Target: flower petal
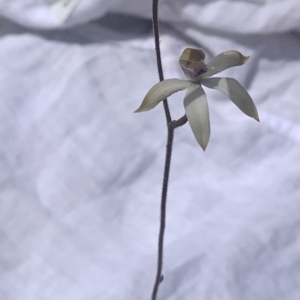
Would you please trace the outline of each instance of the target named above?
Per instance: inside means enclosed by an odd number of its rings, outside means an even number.
[[[157,104],[176,92],[187,89],[191,84],[191,82],[187,80],[173,79],[167,79],[165,80],[160,82],[154,85],[149,91],[146,95],[142,102],[141,106],[134,112],[141,112],[150,110],[154,108]]]
[[[209,140],[210,134],[210,125],[208,105],[205,93],[201,85],[195,83],[190,86],[187,92],[184,100],[184,104],[187,118],[189,122],[190,126],[197,141],[204,151],[206,148]]]
[[[251,97],[246,90],[242,87],[238,81],[232,78],[220,78],[214,78],[201,79],[201,84],[207,87],[212,89],[216,89],[224,93],[242,112],[258,121],[259,121],[258,113],[255,105]]]
[[[210,77],[220,72],[232,67],[237,66],[244,65],[242,64],[246,63],[249,58],[249,56],[247,57],[243,56],[240,52],[233,50],[229,50],[231,51],[226,51],[221,53],[211,60],[207,65],[207,69],[208,69],[206,73],[201,74],[200,79]]]

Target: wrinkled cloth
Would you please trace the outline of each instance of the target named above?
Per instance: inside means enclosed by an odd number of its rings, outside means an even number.
[[[177,0],[160,0],[159,15],[160,19],[164,21],[187,23],[196,26],[200,28],[205,27],[211,28],[223,32],[245,34],[260,33],[271,33],[288,32],[292,30],[300,30],[300,2],[296,0],[233,0],[228,1],[220,0],[206,0],[202,1],[192,0],[185,1]],[[67,27],[85,23],[103,16],[109,12],[114,12],[151,18],[152,1],[126,0],[80,0],[78,4],[66,22],[60,21],[49,8],[49,3],[52,0],[26,0],[22,1],[16,0],[8,0],[0,2],[0,14],[16,22],[25,26],[37,28],[56,28]]]
[[[0,3],[0,267],[0,300],[125,300],[150,299],[156,268],[160,198],[166,139],[166,128],[162,104],[148,113],[133,114],[150,87],[158,81],[151,20],[151,1],[125,1],[86,0],[80,2],[66,22],[61,22],[53,13],[46,2],[41,0],[7,0]],[[184,78],[177,60],[185,47],[200,47],[206,52],[208,60],[222,51],[236,49],[251,58],[244,66],[227,70],[222,75],[236,78],[249,92],[258,108],[260,124],[246,117],[222,94],[207,89],[211,121],[211,138],[205,153],[200,149],[187,125],[176,130],[170,180],[165,241],[164,280],[160,287],[158,299],[171,300],[204,299],[209,300],[295,300],[300,298],[300,203],[299,199],[300,123],[300,75],[299,1],[192,1],[166,0],[160,2],[161,33],[160,37],[165,78]],[[169,102],[173,119],[183,116],[183,91],[170,96]]]

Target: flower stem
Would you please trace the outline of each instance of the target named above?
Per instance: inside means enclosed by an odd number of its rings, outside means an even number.
[[[163,267],[163,261],[164,239],[165,228],[166,218],[166,208],[168,187],[171,162],[172,150],[173,146],[174,130],[177,127],[173,124],[167,99],[166,98],[163,102],[167,126],[167,141],[165,161],[163,179],[161,199],[160,214],[160,224],[158,242],[158,248],[157,269],[155,281],[152,293],[152,300],[156,300],[159,286],[163,279],[162,271]],[[158,0],[153,0],[152,5],[152,16],[153,26],[157,64],[159,78],[160,82],[164,80],[161,57],[159,35],[158,12]]]
[[[159,286],[163,279],[162,270],[163,266],[164,234],[165,231],[166,213],[167,193],[168,189],[169,177],[171,162],[172,150],[174,133],[174,129],[169,122],[168,129],[166,152],[164,171],[163,182],[162,193],[161,197],[160,218],[160,225],[158,243],[158,251],[157,270],[156,277],[152,294],[152,300],[156,300],[157,295]]]
[[[159,78],[160,82],[164,80],[161,57],[160,47],[159,32],[158,11],[158,0],[153,0],[152,5],[152,15],[153,29],[154,33],[155,47],[157,62],[157,66]],[[163,102],[164,110],[165,111],[167,126],[172,120],[167,99],[166,98]]]
[[[173,120],[170,124],[174,130],[179,127],[182,126],[187,123],[187,116],[186,115],[182,116],[180,119],[176,120]]]

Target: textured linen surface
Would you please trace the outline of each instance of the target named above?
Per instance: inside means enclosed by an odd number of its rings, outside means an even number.
[[[43,0],[1,0],[0,5],[0,292],[0,300],[149,300],[156,270],[156,255],[161,185],[166,137],[164,114],[161,105],[147,113],[133,114],[150,87],[158,81],[153,40],[151,34],[151,1],[123,0],[82,0],[65,24],[60,22]],[[211,115],[211,140],[205,153],[196,142],[188,125],[176,130],[169,192],[164,265],[164,280],[157,299],[166,300],[295,300],[300,298],[300,196],[299,192],[300,128],[300,75],[299,1],[194,1],[165,0],[160,3],[162,55],[166,78],[184,78],[177,60],[185,47],[202,47],[209,59],[223,51],[234,49],[251,56],[246,65],[225,71],[221,76],[234,77],[248,90],[257,106],[261,122],[246,117],[221,93],[206,89]],[[182,117],[184,91],[169,98],[173,118]]]

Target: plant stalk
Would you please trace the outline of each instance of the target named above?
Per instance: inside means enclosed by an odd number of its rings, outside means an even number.
[[[172,153],[174,132],[174,128],[171,124],[172,120],[168,103],[167,98],[163,102],[167,126],[167,142],[165,160],[163,179],[161,199],[160,214],[160,222],[158,242],[158,247],[157,270],[154,285],[152,293],[152,300],[156,300],[159,286],[163,279],[162,271],[163,267],[163,261],[164,239],[165,228],[166,218],[166,211],[167,197],[168,187]],[[159,33],[158,10],[158,0],[152,0],[152,16],[155,47],[159,80],[162,81],[164,80],[161,57],[160,46]]]
[[[179,127],[183,125],[187,122],[186,114],[178,120],[172,121],[167,99],[166,98],[163,102],[167,126],[167,140],[163,179],[160,212],[160,222],[158,242],[158,248],[157,269],[154,286],[152,293],[152,300],[156,300],[159,287],[160,284],[163,280],[162,269],[163,271],[163,261],[164,239],[166,219],[166,209],[170,170],[173,145],[174,133],[175,128]],[[162,81],[164,80],[161,57],[160,46],[159,33],[158,10],[158,0],[153,0],[152,13],[153,27],[157,65],[159,80]]]

